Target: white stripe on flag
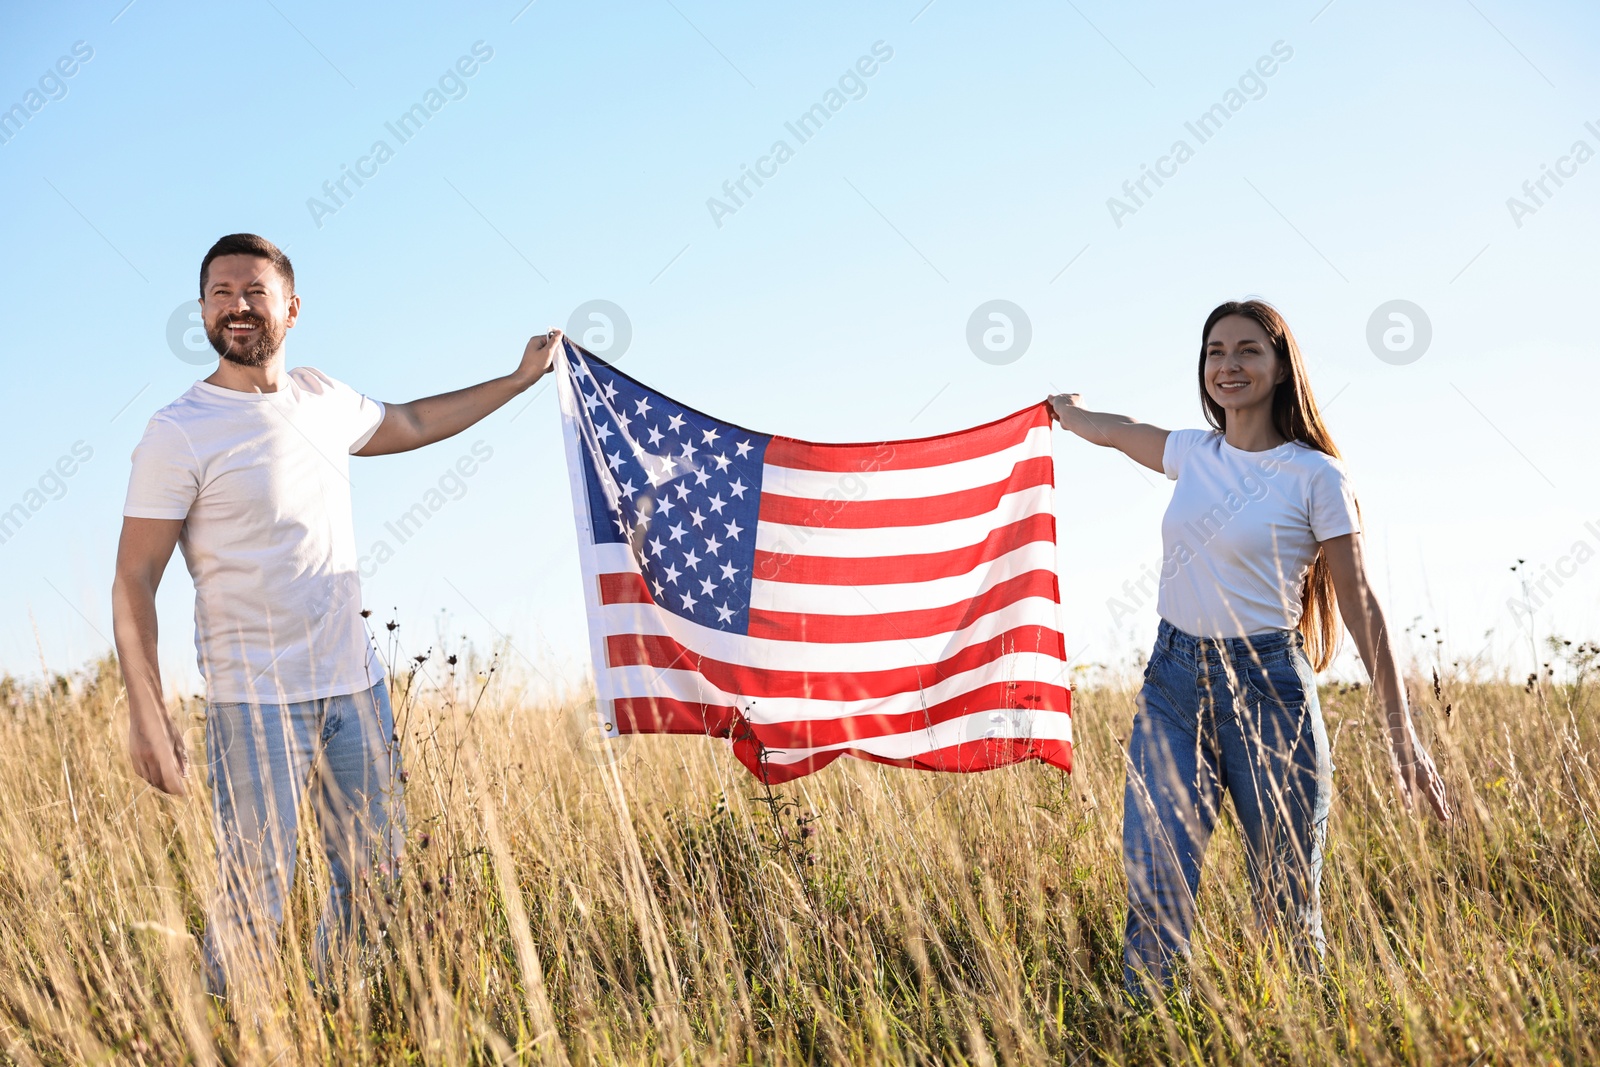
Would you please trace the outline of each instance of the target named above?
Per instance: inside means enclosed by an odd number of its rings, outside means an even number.
[[[874,585],[867,587],[775,582],[758,578],[752,587],[751,606],[758,609],[816,614],[866,615],[943,607],[973,597],[1006,580],[1034,570],[1055,571],[1055,545],[1048,541],[1034,541],[1021,546],[985,564],[979,564],[966,573],[919,582]]]
[[[764,753],[770,762],[783,764],[799,762],[819,753],[851,749],[888,759],[904,760],[928,752],[990,737],[1072,741],[1071,718],[1069,713],[1046,711],[1031,712],[1000,709],[987,709],[907,732],[858,739],[810,748],[767,748]]]
[[[929,467],[900,470],[870,470],[862,472],[817,471],[782,467],[769,463],[764,466],[763,487],[764,493],[818,500],[835,499],[842,495],[851,500],[897,500],[938,496],[994,484],[1008,476],[1016,463],[1034,457],[1051,455],[1050,425],[1030,428],[1022,442],[983,456]]]
[[[758,549],[810,556],[853,558],[929,553],[968,547],[983,542],[988,533],[1026,517],[1050,511],[1052,488],[1046,484],[1004,495],[994,509],[975,516],[928,524],[866,528],[791,526],[763,519],[757,526],[756,545]]]
[[[810,643],[803,640],[784,641],[763,639],[714,629],[646,604],[616,604],[600,607],[600,621],[608,635],[666,635],[676,640],[688,650],[710,659],[767,670],[805,672],[816,674],[869,672],[916,667],[929,668],[968,646],[983,643],[1017,627],[1029,625],[1054,628],[1056,607],[1052,600],[1031,596],[976,620],[966,628],[934,636],[845,643]]]
[[[911,690],[910,700],[904,693],[858,700],[825,700],[795,697],[760,697],[753,704],[748,696],[723,692],[694,671],[635,666],[609,668],[603,673],[612,691],[604,695],[608,699],[656,697],[707,705],[737,707],[752,723],[767,723],[840,720],[862,715],[903,714],[924,706],[931,707],[987,685],[1012,679],[1039,679],[1045,684],[1067,686],[1067,666],[1056,656],[1018,651],[971,671],[951,675],[919,690]]]

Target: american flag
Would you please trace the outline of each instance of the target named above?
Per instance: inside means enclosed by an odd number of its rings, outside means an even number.
[[[730,738],[739,760],[769,784],[792,780],[848,755],[887,764],[948,771],[976,771],[1033,759],[1071,770],[1071,717],[1056,565],[1050,420],[1044,403],[971,430],[924,439],[863,444],[819,444],[755,432],[712,418],[654,391],[568,341],[558,355],[557,377],[574,499],[599,713],[606,733],[688,733]]]

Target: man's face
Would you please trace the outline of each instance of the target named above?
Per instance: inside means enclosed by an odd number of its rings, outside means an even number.
[[[260,367],[271,361],[280,351],[287,331],[296,321],[300,304],[299,296],[286,293],[283,278],[267,258],[248,255],[217,256],[209,265],[202,305],[202,315],[207,337],[221,358],[245,367]]]

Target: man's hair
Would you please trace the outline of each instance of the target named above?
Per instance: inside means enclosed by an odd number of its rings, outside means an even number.
[[[222,237],[213,245],[203,258],[200,270],[200,296],[204,298],[209,265],[216,257],[230,255],[249,255],[268,259],[284,281],[289,296],[294,294],[294,275],[291,261],[275,244],[255,234],[237,233]]]

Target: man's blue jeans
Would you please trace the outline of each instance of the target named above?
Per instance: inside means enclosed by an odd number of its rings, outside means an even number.
[[[1297,631],[1278,631],[1246,638],[1198,639],[1162,620],[1146,674],[1129,744],[1123,839],[1128,898],[1123,977],[1128,992],[1142,996],[1152,984],[1170,986],[1177,963],[1188,958],[1202,863],[1225,793],[1231,795],[1245,845],[1257,919],[1263,927],[1279,926],[1305,966],[1318,967],[1324,949],[1319,888],[1333,769],[1312,669]]]
[[[218,855],[218,893],[208,920],[202,953],[207,991],[219,996],[247,974],[264,977],[293,877],[300,816],[308,794],[331,875],[331,891],[318,928],[315,961],[321,974],[334,947],[352,935],[352,892],[375,868],[392,872],[405,836],[400,758],[386,682],[365,691],[286,705],[215,703],[208,706],[206,728],[207,766]]]

